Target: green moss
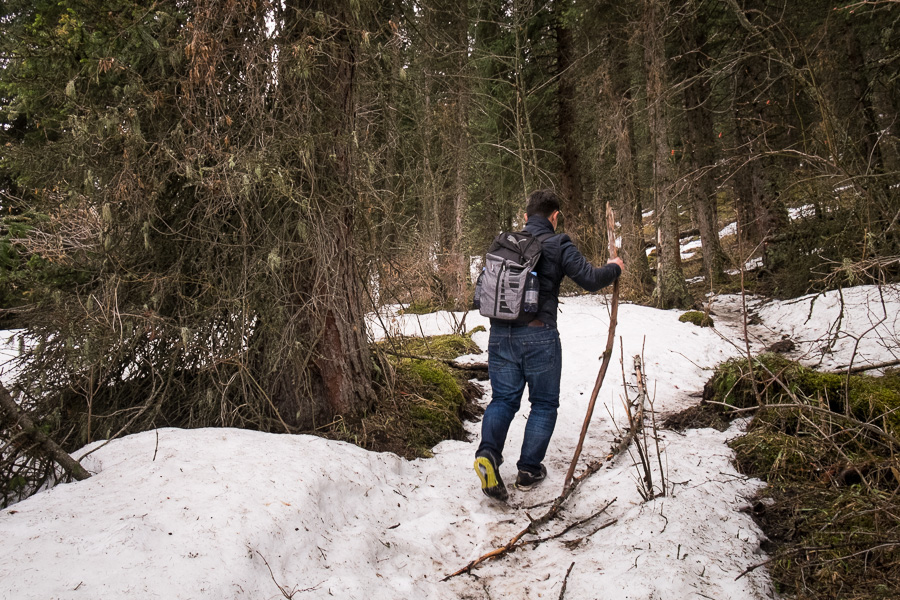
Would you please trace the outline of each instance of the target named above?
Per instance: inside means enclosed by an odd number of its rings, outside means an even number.
[[[417,456],[428,456],[433,446],[446,439],[458,438],[463,432],[461,413],[465,405],[465,400],[459,383],[447,367],[437,362],[420,360],[403,360],[397,369],[398,379],[403,381],[410,401],[407,408],[408,431],[407,442]]]
[[[379,346],[389,351],[407,355],[420,356],[426,356],[443,359],[452,359],[465,354],[476,354],[481,352],[479,346],[471,340],[470,334],[466,335],[449,335],[431,336],[426,338],[418,337],[408,337],[402,336],[380,343]]]
[[[757,427],[750,430],[747,434],[732,441],[730,445],[735,452],[737,462],[744,473],[767,480],[770,483],[792,481],[801,481],[820,476],[832,454],[820,441],[810,436],[798,436],[780,431],[776,428]],[[810,460],[811,455],[821,460]]]
[[[815,406],[818,410],[766,407],[757,409],[745,435],[730,442],[740,472],[763,479],[769,484],[762,493],[772,501],[754,505],[754,516],[774,546],[766,551],[773,555],[771,574],[779,590],[789,596],[800,598],[844,598],[851,600],[898,597],[900,574],[900,548],[881,545],[881,540],[896,540],[900,534],[897,490],[900,483],[900,460],[883,435],[873,433],[845,417],[876,424],[896,436],[900,430],[900,379],[895,375],[876,377],[821,373],[775,354],[762,354],[752,364],[760,400],[766,405],[799,403]],[[757,397],[752,388],[750,363],[745,359],[733,359],[719,366],[704,395],[737,406],[757,406]]]
[[[475,414],[477,410],[468,402],[479,395],[480,388],[470,383],[471,373],[454,370],[444,362],[464,354],[481,353],[480,349],[471,339],[471,333],[467,335],[447,335],[424,338],[416,337],[395,337],[377,344],[378,348],[376,379],[381,390],[379,400],[364,413],[343,419],[318,433],[378,451],[389,451],[408,458],[430,457],[432,448],[445,439],[464,439],[463,416]],[[409,357],[436,357],[433,360]]]
[[[399,314],[418,314],[420,315],[433,313],[441,309],[440,307],[431,301],[414,301],[399,311]]]
[[[421,360],[404,361],[402,368],[406,368],[423,385],[422,394],[432,400],[456,407],[461,407],[464,400],[459,384],[448,368],[441,364],[436,362]]]
[[[873,377],[864,375],[851,375],[849,381],[845,375],[819,372],[773,353],[763,353],[754,360],[753,371],[762,401],[767,404],[788,404],[796,402],[792,396],[802,401],[809,401],[838,413],[845,413],[848,406],[851,417],[861,421],[874,422],[895,436],[900,435],[900,377],[894,376]],[[708,391],[716,400],[738,407],[756,406],[757,400],[750,375],[751,371],[748,360],[736,358],[721,364],[708,384]]]
[[[679,318],[679,322],[690,323],[702,327],[709,327],[713,326],[713,319],[705,313],[701,311],[689,311],[682,314]]]
[[[820,485],[795,483],[770,487],[767,492],[772,498],[772,504],[757,518],[769,538],[778,542],[770,569],[773,580],[786,597],[807,598],[839,598],[849,600],[867,600],[897,598],[900,569],[900,552],[890,546],[871,553],[864,550],[879,547],[879,539],[895,539],[898,523],[883,494],[857,486],[837,488]]]
[[[479,325],[471,330],[466,334],[469,338],[470,337],[476,333],[481,332],[486,332],[487,330],[483,325]]]

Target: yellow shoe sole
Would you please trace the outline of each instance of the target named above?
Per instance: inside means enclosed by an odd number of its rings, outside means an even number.
[[[502,481],[491,462],[487,457],[476,457],[474,465],[475,470],[481,482],[482,491],[488,496],[496,500],[505,501],[508,497],[508,493]]]
[[[494,488],[498,486],[498,481],[496,473],[493,466],[487,457],[477,457],[475,461],[474,468],[479,477],[482,489]]]

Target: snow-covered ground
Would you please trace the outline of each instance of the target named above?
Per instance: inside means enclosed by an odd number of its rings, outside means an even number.
[[[812,294],[788,301],[775,303],[761,303],[758,311],[763,323],[771,330],[794,341],[798,347],[794,355],[796,359],[824,370],[840,370],[849,366],[853,357],[853,365],[877,364],[900,359],[900,287],[869,285],[841,291],[836,290],[820,294]]]
[[[230,429],[156,430],[115,440],[82,460],[94,476],[85,481],[57,486],[0,512],[0,539],[6,552],[0,568],[0,599],[99,599],[128,597],[170,599],[278,598],[441,599],[558,599],[567,570],[574,562],[564,596],[570,599],[745,599],[774,597],[764,567],[736,580],[745,569],[766,560],[759,548],[763,536],[742,508],[762,484],[735,472],[726,440],[738,434],[737,426],[724,433],[709,429],[661,433],[668,495],[645,503],[638,494],[633,460],[625,453],[583,483],[562,512],[562,517],[538,533],[547,537],[613,503],[603,515],[555,540],[529,546],[444,583],[443,577],[506,542],[546,508],[533,506],[557,496],[578,436],[606,338],[609,314],[603,295],[564,298],[559,323],[564,352],[560,419],[547,459],[548,480],[528,493],[510,489],[510,504],[499,504],[481,495],[472,465],[479,424],[469,424],[471,441],[446,441],[435,448],[434,458],[411,461],[313,437],[268,434]],[[670,413],[692,405],[714,365],[741,352],[739,296],[715,298],[716,330],[678,322],[679,313],[632,305],[620,306],[615,361],[602,388],[581,463],[606,456],[624,419],[619,339],[624,346],[626,376],[631,379],[632,356],[642,353],[656,411]],[[820,297],[810,309],[809,300],[753,304],[763,323],[751,332],[755,351],[785,332],[805,343],[801,350],[810,360],[817,347],[813,340],[834,326],[833,301]],[[421,316],[387,316],[382,322],[394,332],[434,334],[448,331],[463,315],[438,314]],[[843,291],[848,309],[839,326],[858,335],[870,326],[871,287]],[[896,351],[897,293],[893,293],[881,342],[866,347],[864,359],[879,363]],[[527,400],[512,426],[502,476],[512,483],[528,405]],[[837,362],[849,360],[847,343],[837,343],[830,358]],[[476,312],[467,314],[467,329],[486,323]],[[488,334],[479,332],[473,338],[485,349]],[[79,457],[99,444],[75,453]]]

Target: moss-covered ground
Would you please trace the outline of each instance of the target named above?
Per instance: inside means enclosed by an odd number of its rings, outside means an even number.
[[[700,327],[710,327],[714,325],[713,319],[707,314],[701,311],[688,311],[679,316],[679,321],[685,323],[691,323]]]
[[[734,359],[720,365],[705,389],[705,399],[733,406],[735,410],[709,403],[694,410],[707,416],[680,417],[703,424],[711,419],[708,413],[719,412],[723,418],[740,408],[755,408],[746,434],[731,442],[739,468],[746,474],[763,479],[769,484],[760,494],[772,500],[755,504],[754,515],[773,545],[765,549],[774,557],[768,568],[782,595],[802,599],[846,599],[851,600],[900,598],[900,446],[900,378],[896,374],[877,377],[821,373],[774,354],[762,354],[750,364],[746,359]]]
[[[425,337],[396,337],[375,345],[376,363],[380,365],[380,391],[378,403],[364,413],[332,424],[324,430],[324,436],[351,442],[374,451],[389,451],[408,458],[430,457],[432,448],[443,440],[464,438],[463,420],[477,415],[481,411],[476,401],[482,394],[481,388],[469,381],[476,373],[453,368],[447,362],[461,355],[481,352],[471,338],[473,331],[466,335],[448,335]]]

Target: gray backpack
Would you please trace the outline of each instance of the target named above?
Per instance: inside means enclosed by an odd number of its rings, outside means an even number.
[[[483,316],[498,320],[526,322],[534,319],[537,309],[537,279],[533,273],[542,252],[542,241],[554,234],[547,234],[537,237],[524,232],[502,232],[494,239],[485,256],[485,265],[475,289],[475,305]],[[526,304],[526,293],[529,289],[534,291],[533,301]]]

